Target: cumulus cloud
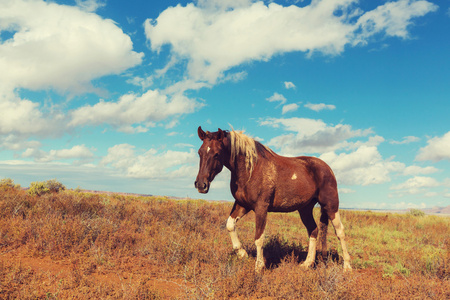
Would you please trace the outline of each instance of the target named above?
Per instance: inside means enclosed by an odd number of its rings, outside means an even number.
[[[355,36],[353,43],[367,43],[367,39],[378,33],[383,33],[387,36],[406,38],[409,37],[408,27],[412,24],[412,19],[437,10],[438,6],[427,1],[398,0],[398,1],[388,2],[371,11],[365,13],[360,17],[356,23],[357,28],[361,31]]]
[[[28,148],[22,155],[22,157],[27,158],[32,158],[38,162],[50,162],[54,161],[71,159],[84,160],[90,159],[94,157],[93,152],[83,144],[84,145],[76,145],[69,149],[53,150],[47,152],[34,148]]]
[[[112,20],[102,18],[95,14],[85,12],[74,6],[59,5],[55,3],[38,0],[27,1],[21,0],[6,0],[0,2],[0,30],[13,32],[12,38],[2,41],[0,45],[0,78],[1,86],[9,88],[25,88],[34,90],[52,88],[62,91],[69,91],[76,93],[92,89],[90,81],[101,76],[120,73],[125,70],[141,63],[143,54],[134,52],[131,40]]]
[[[406,136],[400,141],[393,141],[389,142],[392,144],[396,144],[398,145],[403,144],[407,144],[420,141],[420,138],[413,136]]]
[[[349,188],[340,188],[338,190],[340,195],[341,194],[348,194],[355,193],[356,191]]]
[[[273,95],[265,99],[268,101],[271,102],[280,102],[280,105],[285,104],[287,100],[283,95],[275,92]]]
[[[430,160],[436,162],[442,160],[450,160],[450,131],[440,137],[436,137],[432,138],[427,141],[427,146],[420,149],[418,154],[415,159],[421,161]]]
[[[8,32],[7,38],[0,40],[0,101],[0,110],[2,114],[0,121],[0,134],[12,134],[22,138],[33,135],[46,136],[60,136],[67,128],[67,116],[56,107],[44,108],[41,104],[20,96],[21,89],[39,90],[52,89],[62,93],[76,94],[97,91],[91,82],[95,79],[107,75],[119,73],[142,62],[143,54],[134,51],[131,39],[113,21],[88,12],[100,7],[104,2],[91,0],[77,2],[80,7],[63,5],[39,0],[6,0],[0,2],[0,33]]]
[[[290,82],[286,82],[288,81],[284,82],[284,85],[286,89],[295,89],[296,87],[294,83]]]
[[[294,133],[282,135],[271,139],[268,143],[269,146],[280,148],[283,155],[297,156],[306,153],[322,153],[332,151],[344,147],[348,147],[351,145],[345,140],[355,137],[367,136],[368,134],[372,133],[372,129],[360,130],[353,130],[351,126],[345,124],[329,125],[321,120],[302,118],[267,118],[260,121],[260,125],[283,129]]]
[[[41,142],[34,140],[29,141],[14,134],[10,134],[8,135],[0,136],[0,150],[4,150],[2,149],[17,151],[24,149],[31,148],[38,148],[42,145]]]
[[[411,193],[415,193],[419,192],[421,188],[437,187],[441,185],[440,184],[436,179],[430,177],[416,176],[415,177],[408,179],[406,182],[392,186],[390,190],[408,190],[410,194]]]
[[[88,12],[93,12],[102,7],[106,6],[106,0],[75,0],[76,4],[82,9]]]
[[[299,105],[294,103],[292,104],[284,105],[282,109],[282,114],[284,114],[288,112],[292,112],[297,110],[299,106]]]
[[[404,164],[399,162],[393,161],[389,159],[383,159],[377,148],[372,146],[361,146],[356,151],[349,153],[343,153],[337,154],[334,152],[329,152],[323,154],[319,157],[329,164],[335,173],[339,183],[347,185],[367,185],[384,183],[390,181],[390,173],[394,172],[398,172],[404,169]]]
[[[125,132],[145,132],[150,127],[154,126],[154,122],[160,121],[173,116],[193,112],[203,105],[196,101],[181,95],[174,95],[170,98],[158,91],[150,90],[141,95],[131,94],[123,95],[117,102],[110,102],[102,101],[92,106],[88,105],[74,110],[71,114],[70,126],[109,124]],[[136,123],[138,126],[133,127]]]
[[[23,99],[19,97],[12,91],[2,91],[0,87],[0,109],[2,117],[0,119],[0,134],[8,135],[12,134],[16,136],[39,135],[59,135],[63,130],[63,124],[64,115],[57,111],[50,111],[44,112],[40,109],[40,105],[27,99]],[[0,74],[6,73],[8,72],[0,72]]]
[[[336,109],[336,106],[334,105],[326,104],[322,103],[316,104],[308,103],[304,105],[305,107],[315,111],[318,112],[322,110],[332,110]]]
[[[102,160],[100,165],[105,166],[109,165],[124,173],[128,177],[134,178],[157,179],[162,179],[192,176],[196,171],[197,156],[192,148],[189,152],[175,151],[167,151],[161,153],[154,149],[151,149],[142,153],[135,150],[135,146],[127,144],[119,144],[108,149],[108,154]]]
[[[342,53],[347,45],[355,46],[367,43],[375,35],[394,36],[404,38],[408,38],[408,28],[412,23],[412,19],[426,14],[437,9],[437,6],[427,1],[419,1],[403,0],[385,3],[366,13],[356,6],[356,0],[317,0],[303,7],[293,5],[287,7],[274,3],[265,4],[261,1],[208,1],[204,0],[195,5],[191,3],[186,5],[167,8],[155,20],[147,19],[144,24],[146,36],[150,42],[152,50],[159,51],[165,45],[170,45],[172,56],[187,61],[187,76],[197,81],[205,81],[213,84],[230,69],[243,63],[253,61],[266,61],[276,54],[295,51],[301,51],[310,55],[315,52],[320,52],[326,55],[336,55]]]
[[[413,165],[413,166],[406,167],[404,171],[403,170],[403,175],[409,176],[410,175],[430,174],[435,173],[439,171],[440,170],[436,168],[431,166],[426,167],[422,167]]]

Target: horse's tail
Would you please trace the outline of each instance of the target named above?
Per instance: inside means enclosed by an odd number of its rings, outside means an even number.
[[[327,257],[327,235],[329,218],[327,213],[322,208],[321,213],[319,227],[319,233],[318,240],[319,244],[318,247],[318,251],[322,253],[322,258],[325,260]]]

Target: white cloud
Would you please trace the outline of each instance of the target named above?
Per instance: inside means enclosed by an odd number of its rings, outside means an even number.
[[[17,151],[24,149],[31,148],[37,148],[41,146],[41,142],[33,140],[29,141],[18,136],[13,134],[8,134],[10,135],[0,136],[0,149],[3,149]]]
[[[172,56],[180,60],[187,60],[187,76],[197,81],[205,81],[213,84],[233,67],[249,61],[266,61],[276,54],[295,51],[301,51],[309,54],[320,52],[326,55],[336,55],[344,51],[346,45],[357,45],[366,43],[375,33],[406,38],[408,34],[407,27],[412,24],[411,18],[422,16],[437,9],[437,6],[426,1],[415,1],[403,0],[385,3],[372,11],[364,12],[355,5],[356,0],[330,0],[314,1],[309,5],[302,7],[292,5],[287,7],[274,3],[265,4],[261,1],[199,1],[197,6],[191,3],[184,6],[169,7],[154,20],[148,18],[144,25],[147,38],[150,42],[152,50],[158,51],[166,44],[170,45]]]
[[[90,81],[105,75],[118,74],[129,68],[141,63],[143,54],[134,52],[131,40],[112,20],[104,19],[95,14],[86,12],[75,6],[60,5],[55,3],[38,0],[5,0],[0,2],[0,31],[12,33],[10,38],[0,40],[0,101],[0,110],[2,114],[0,121],[0,134],[13,134],[20,140],[32,135],[47,136],[59,136],[67,129],[67,118],[56,106],[44,107],[38,103],[20,96],[21,89],[39,90],[52,89],[62,93],[76,94],[97,91]],[[105,2],[89,0],[76,2],[90,12]]]
[[[284,105],[282,109],[282,114],[284,114],[288,112],[292,112],[297,110],[299,106],[299,105],[294,103],[292,104]]]
[[[355,193],[356,191],[349,188],[340,188],[338,190],[340,195],[341,194],[348,194]]]
[[[64,118],[63,114],[56,111],[50,111],[43,113],[40,109],[39,104],[26,99],[19,98],[14,92],[2,91],[0,86],[0,109],[1,113],[0,124],[0,134],[13,134],[17,136],[25,136],[33,134],[42,135],[56,135],[62,132],[64,127],[62,124]],[[0,72],[0,74],[6,73],[8,72]]]
[[[141,63],[143,54],[134,52],[131,40],[112,20],[104,19],[95,14],[85,12],[74,6],[69,6],[38,0],[27,1],[21,0],[5,0],[0,2],[0,30],[13,32],[13,37],[0,43],[0,78],[0,89],[12,90],[18,88],[25,88],[34,90],[54,88],[60,91],[69,91],[73,93],[78,93],[89,90],[93,90],[90,81],[101,76],[120,73],[129,68]]]
[[[440,187],[446,184],[441,183],[435,179],[430,177],[416,176],[400,184],[394,185],[389,188],[394,192],[389,195],[391,197],[403,197],[407,195],[421,195],[421,197],[433,197],[440,194],[434,191],[430,191],[430,189]]]
[[[323,154],[319,157],[329,164],[335,173],[339,183],[349,185],[367,185],[384,183],[390,181],[390,173],[394,172],[398,172],[404,169],[404,164],[399,162],[393,161],[389,159],[385,160],[378,151],[376,147],[370,146],[361,146],[356,151],[349,153],[343,153],[337,154],[334,152],[329,152]]]
[[[436,168],[431,166],[425,167],[421,167],[413,165],[413,166],[406,167],[402,174],[407,176],[411,175],[430,174],[435,173],[439,171],[440,170]]]
[[[413,136],[408,136],[404,137],[401,141],[392,141],[389,143],[394,144],[408,144],[413,142],[417,142],[420,141],[420,138]]]
[[[192,148],[189,152],[175,151],[169,150],[160,154],[156,149],[151,149],[141,154],[136,153],[134,146],[127,144],[120,144],[108,149],[108,153],[99,164],[103,166],[110,165],[124,173],[127,177],[151,179],[162,179],[182,177],[195,176],[196,171],[196,165],[198,162],[197,155]]]
[[[416,176],[415,177],[408,179],[406,182],[392,186],[390,189],[393,190],[407,190],[411,193],[415,193],[419,191],[422,188],[436,187],[440,186],[440,183],[435,179],[430,177]]]
[[[77,109],[71,113],[71,117],[70,126],[109,124],[125,132],[145,132],[148,127],[153,127],[154,123],[165,119],[174,116],[193,112],[203,105],[182,95],[174,95],[170,98],[158,91],[150,90],[141,95],[131,94],[124,95],[116,102],[110,102],[102,101],[92,106],[88,105]],[[140,126],[132,127],[136,124]]]
[[[54,150],[50,150],[49,152],[42,151],[35,148],[28,148],[22,155],[22,157],[27,158],[34,158],[35,161],[40,162],[50,162],[59,160],[76,159],[84,160],[93,158],[94,156],[93,152],[83,144],[84,145],[76,145],[69,149]]]
[[[388,2],[371,11],[364,13],[358,20],[356,24],[361,31],[360,33],[356,35],[353,43],[367,43],[367,39],[375,34],[384,32],[386,36],[392,36],[404,38],[408,38],[409,36],[408,28],[412,23],[412,19],[437,10],[438,6],[427,1],[398,0],[400,1]]]
[[[315,111],[318,112],[322,110],[332,110],[336,109],[336,106],[334,105],[329,105],[322,103],[316,104],[308,103],[304,105],[305,107]]]
[[[416,156],[416,160],[422,161],[427,160],[435,161],[436,162],[442,160],[450,160],[450,131],[440,137],[435,137],[428,140],[427,143],[428,145],[424,147],[419,150],[419,154]]]
[[[272,102],[280,102],[280,105],[285,104],[287,100],[283,95],[275,92],[273,95],[268,98],[266,98],[267,101]]]
[[[102,7],[106,6],[106,0],[75,0],[76,4],[82,9],[85,11],[89,12],[93,12]]]
[[[294,83],[285,81],[284,84],[285,88],[288,89],[295,89],[296,87]]]
[[[321,120],[302,118],[283,118],[279,119],[273,118],[267,118],[260,121],[260,125],[277,128],[281,126],[286,131],[294,132],[296,134],[286,134],[271,139],[268,143],[269,146],[280,148],[283,155],[296,156],[306,153],[322,153],[332,151],[344,147],[349,147],[352,145],[345,140],[355,137],[367,136],[368,134],[372,133],[372,129],[360,130],[353,130],[350,125],[340,124],[334,126],[327,124]]]

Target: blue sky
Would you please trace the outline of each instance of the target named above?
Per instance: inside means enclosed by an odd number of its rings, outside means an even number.
[[[4,0],[0,4],[0,163],[0,178],[8,177],[25,187],[31,182],[56,178],[68,187],[101,190],[221,200],[233,200],[229,188],[229,170],[224,170],[215,180],[208,195],[198,195],[193,183],[198,171],[198,150],[201,144],[196,132],[198,126],[214,132],[217,128],[242,130],[279,153],[288,156],[311,155],[322,158],[333,168],[338,179],[342,207],[379,209],[418,208],[450,205],[450,97],[450,1],[401,1],[307,0],[254,1],[248,0],[148,1],[78,0],[74,1]]]

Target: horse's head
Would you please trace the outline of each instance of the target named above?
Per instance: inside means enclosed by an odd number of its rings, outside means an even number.
[[[226,156],[226,147],[224,144],[224,140],[226,133],[220,129],[216,132],[204,132],[200,126],[198,129],[198,136],[203,142],[203,143],[198,152],[200,157],[199,171],[195,182],[195,186],[200,193],[207,193],[209,190],[210,184],[218,173],[222,172]]]

